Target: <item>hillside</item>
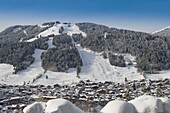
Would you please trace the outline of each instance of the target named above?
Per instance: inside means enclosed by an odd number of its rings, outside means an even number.
[[[90,23],[78,23],[74,24],[70,23],[62,23],[58,22],[50,22],[39,25],[17,26],[10,27],[0,33],[0,41],[1,39],[0,48],[0,64],[0,69],[2,72],[0,75],[0,83],[5,84],[55,84],[56,82],[60,84],[64,84],[77,82],[81,80],[85,80],[89,79],[93,81],[107,81],[124,82],[125,77],[130,80],[136,80],[146,78],[156,79],[159,78],[168,78],[167,74],[170,71],[164,71],[170,69],[170,39],[166,37],[155,36],[146,33],[138,32],[107,27],[107,26]]]
[[[137,67],[139,72],[145,71],[147,73],[156,73],[161,70],[166,70],[170,68],[170,63],[169,65],[170,60],[169,56],[170,50],[170,38],[166,37],[156,36],[148,34],[149,33],[138,32],[127,30],[121,30],[113,28],[109,28],[105,26],[89,23],[80,23],[78,24],[77,24],[83,32],[87,33],[87,38],[84,39],[79,42],[83,47],[89,48],[92,50],[96,51],[101,52],[105,51],[106,47],[111,53],[129,53],[133,56],[136,56]],[[106,31],[108,33],[106,40],[103,35]]]

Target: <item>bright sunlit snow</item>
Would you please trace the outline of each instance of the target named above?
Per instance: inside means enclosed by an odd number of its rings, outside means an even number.
[[[74,34],[82,34],[83,37],[86,37],[86,34],[84,32],[80,31],[78,26],[74,24],[70,24],[70,26],[68,25],[63,25],[64,29],[63,33],[68,33],[66,34],[72,36]]]
[[[53,26],[39,34],[38,36],[41,37],[39,36],[46,37],[53,34],[55,35],[59,35],[60,33],[59,34],[59,30],[61,26],[62,25],[55,25]]]

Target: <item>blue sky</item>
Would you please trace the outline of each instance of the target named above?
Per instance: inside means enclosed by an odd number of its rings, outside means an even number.
[[[50,21],[54,21],[58,20],[63,22],[67,21],[72,22],[93,22],[106,25],[112,27],[128,29],[139,31],[151,32],[165,27],[170,25],[170,0],[0,0],[0,31],[8,26],[18,24],[39,24],[43,22]]]

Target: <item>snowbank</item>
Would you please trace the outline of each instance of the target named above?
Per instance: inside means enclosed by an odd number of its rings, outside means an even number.
[[[162,100],[163,105],[164,113],[170,113],[170,99],[169,99],[166,97],[162,98],[159,99]]]
[[[130,103],[124,101],[118,100],[113,100],[115,101],[110,101],[101,111],[101,113],[137,113],[135,111],[135,107]]]
[[[141,96],[135,99],[128,102],[123,101],[119,100],[110,101],[101,111],[101,113],[170,113],[170,99],[166,98],[168,97],[160,98],[154,97],[152,96],[145,95]]]
[[[44,108],[43,107],[41,103],[36,102],[34,103],[30,105],[29,105],[23,109],[23,112],[26,113],[43,113]]]
[[[129,101],[129,103],[132,103],[135,107],[138,113],[164,113],[163,110],[163,105],[161,100],[155,97],[146,95],[142,95],[144,96],[141,96],[133,100]]]
[[[69,101],[64,99],[51,99],[53,100],[49,100],[46,105],[45,113],[85,113]]]

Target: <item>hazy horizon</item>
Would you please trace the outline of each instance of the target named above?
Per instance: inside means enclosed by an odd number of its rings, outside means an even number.
[[[43,0],[31,0],[27,1],[19,0],[0,0],[0,31],[1,31],[10,26],[15,25],[20,25],[24,24],[29,25],[40,24],[44,22],[56,21],[67,22],[74,22],[72,23],[81,22],[91,22],[109,26],[109,27],[113,27],[121,29],[126,29],[145,32],[152,32],[163,28],[169,26],[170,17],[169,12],[170,14],[170,1],[164,0],[165,1],[159,0],[141,0],[143,1],[131,0],[127,1],[121,0],[92,0],[94,1],[88,0],[83,1],[79,0],[74,0],[74,2],[71,0],[49,0],[51,1]]]

